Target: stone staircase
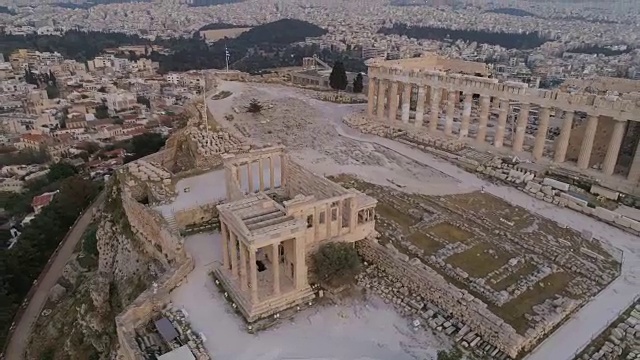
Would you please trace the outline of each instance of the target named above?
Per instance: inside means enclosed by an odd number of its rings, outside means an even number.
[[[309,285],[304,289],[290,292],[270,301],[262,300],[259,304],[252,306],[251,302],[244,296],[242,291],[238,288],[234,282],[227,278],[219,267],[214,268],[214,276],[221,282],[222,286],[229,294],[231,298],[238,306],[243,315],[248,322],[252,322],[262,318],[264,318],[315,298],[316,296]]]
[[[168,214],[163,214],[163,216],[165,219],[170,229],[176,233],[180,233],[177,222],[176,223],[175,217],[173,213],[166,213]]]

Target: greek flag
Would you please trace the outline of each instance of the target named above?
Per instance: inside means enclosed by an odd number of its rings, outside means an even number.
[[[225,45],[225,50],[226,60],[228,61],[230,58],[230,54],[226,46]]]

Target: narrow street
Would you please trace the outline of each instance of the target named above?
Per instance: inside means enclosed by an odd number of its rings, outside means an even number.
[[[98,208],[105,201],[105,193],[101,192],[93,203],[78,220],[65,239],[58,252],[54,254],[48,268],[47,272],[39,283],[31,300],[27,305],[23,314],[15,326],[14,330],[11,334],[4,358],[8,360],[20,360],[24,358],[25,351],[32,328],[44,306],[47,300],[50,290],[58,281],[67,262],[73,253],[75,247],[82,237],[86,229],[91,222],[94,209]]]

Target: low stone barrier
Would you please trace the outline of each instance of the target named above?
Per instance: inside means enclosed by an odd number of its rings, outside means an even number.
[[[522,336],[516,333],[515,329],[487,309],[487,305],[464,290],[458,288],[451,284],[438,273],[415,258],[405,262],[393,251],[380,245],[373,240],[367,239],[356,243],[358,251],[366,262],[375,264],[379,269],[407,290],[407,294],[411,293],[429,301],[452,317],[459,320],[466,327],[475,333],[485,341],[491,344],[496,348],[512,357],[516,357],[521,352],[533,344]],[[415,301],[413,298],[407,301]]]

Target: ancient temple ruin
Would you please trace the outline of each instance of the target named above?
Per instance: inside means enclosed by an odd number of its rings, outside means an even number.
[[[376,200],[354,189],[347,189],[307,170],[292,160],[282,147],[272,147],[243,154],[226,156],[224,163],[229,202],[218,206],[221,226],[223,262],[213,271],[249,323],[314,298],[315,294],[310,286],[308,256],[322,244],[329,241],[355,242],[373,235]]]

